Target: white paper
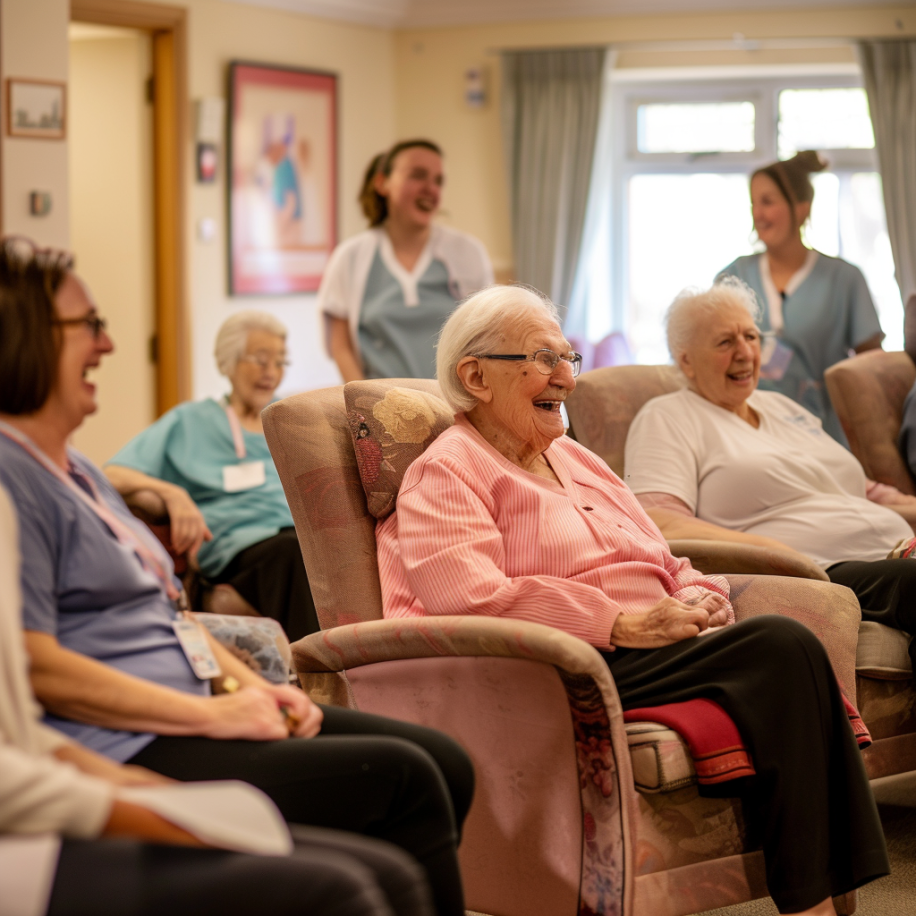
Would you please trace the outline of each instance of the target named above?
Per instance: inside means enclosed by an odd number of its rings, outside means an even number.
[[[221,781],[189,783],[168,786],[119,788],[118,798],[146,807],[210,845],[225,849],[261,855],[289,855],[294,845],[288,827],[273,802],[257,789],[240,781],[222,780]]]

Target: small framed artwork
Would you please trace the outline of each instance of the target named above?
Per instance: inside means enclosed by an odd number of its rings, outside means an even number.
[[[230,66],[230,108],[228,152],[229,188],[229,294],[290,294],[315,291],[337,241],[337,77],[328,73],[234,61]]]
[[[8,78],[6,82],[7,98],[7,136],[57,140],[66,138],[66,84],[62,82],[41,81],[28,79]]]

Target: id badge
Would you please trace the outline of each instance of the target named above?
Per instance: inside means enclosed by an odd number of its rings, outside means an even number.
[[[234,465],[224,465],[223,470],[223,487],[225,492],[229,493],[245,491],[259,487],[266,483],[266,475],[264,461],[257,461],[244,462]]]
[[[206,637],[202,626],[192,619],[185,617],[172,622],[173,628],[183,651],[196,676],[201,680],[208,680],[221,676],[222,672],[219,664]]]
[[[761,350],[761,359],[760,378],[772,381],[781,381],[785,375],[787,369],[794,355],[794,351],[783,343],[778,337],[772,334],[764,335]]]

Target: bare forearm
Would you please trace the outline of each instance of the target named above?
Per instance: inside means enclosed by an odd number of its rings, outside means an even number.
[[[122,496],[126,498],[141,490],[150,490],[164,499],[172,495],[179,488],[175,485],[131,468],[113,464],[109,464],[104,466],[104,471],[111,484]]]
[[[329,347],[332,357],[337,365],[344,382],[364,379],[364,373],[353,347],[348,323],[345,319],[331,318]]]
[[[145,840],[158,843],[194,846],[206,845],[191,834],[142,806],[116,799],[114,803],[107,823],[103,831],[104,836],[119,836]]]
[[[205,734],[211,716],[205,698],[183,693],[130,675],[62,647],[48,634],[26,631],[27,648],[32,659],[30,674],[33,690],[44,707],[55,715],[113,729],[174,735]]]
[[[647,513],[667,540],[686,539],[697,539],[751,544],[772,549],[791,550],[788,546],[772,538],[731,530],[703,520],[666,509],[658,508],[648,508]]]

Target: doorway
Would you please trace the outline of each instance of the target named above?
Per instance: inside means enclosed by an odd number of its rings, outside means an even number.
[[[186,73],[187,11],[180,7],[127,0],[71,0],[71,22],[79,27],[100,26],[116,30],[103,39],[103,31],[83,35],[82,41],[107,41],[135,46],[131,72],[136,74],[139,60],[152,74],[151,84],[144,80],[138,88],[145,113],[136,116],[133,132],[145,134],[144,164],[135,167],[147,173],[145,196],[150,205],[143,218],[145,229],[135,231],[135,250],[145,247],[144,257],[150,258],[144,294],[125,292],[123,305],[133,311],[145,310],[144,319],[134,313],[132,356],[121,359],[127,372],[143,368],[152,373],[152,397],[148,396],[149,381],[120,381],[115,375],[100,386],[100,399],[105,389],[124,395],[123,406],[110,406],[85,425],[85,437],[76,444],[89,450],[91,458],[102,461],[149,421],[190,396],[190,340],[186,302],[185,195],[185,154],[187,143],[187,78]],[[141,202],[135,201],[110,214],[104,225],[118,232],[118,221],[134,227]],[[94,269],[87,250],[86,265],[90,270],[116,272],[119,262],[111,256],[100,259],[105,265]],[[96,96],[91,100],[92,118],[104,117],[108,105]],[[99,309],[110,312],[120,294],[112,292]],[[96,155],[105,156],[105,146],[95,138]],[[124,325],[112,331],[123,340]],[[103,432],[105,414],[113,428]],[[81,237],[74,222],[74,246]],[[89,56],[77,51],[74,62]],[[118,351],[108,362],[115,367]],[[102,177],[102,184],[117,184]],[[123,136],[132,131],[122,125]],[[98,59],[113,55],[99,52]]]
[[[98,386],[99,411],[74,434],[74,445],[100,465],[156,418],[156,395],[152,138],[152,106],[146,89],[152,74],[152,42],[148,33],[134,29],[71,23],[69,33],[69,136],[70,238],[78,272],[91,291],[117,348],[92,375]]]

